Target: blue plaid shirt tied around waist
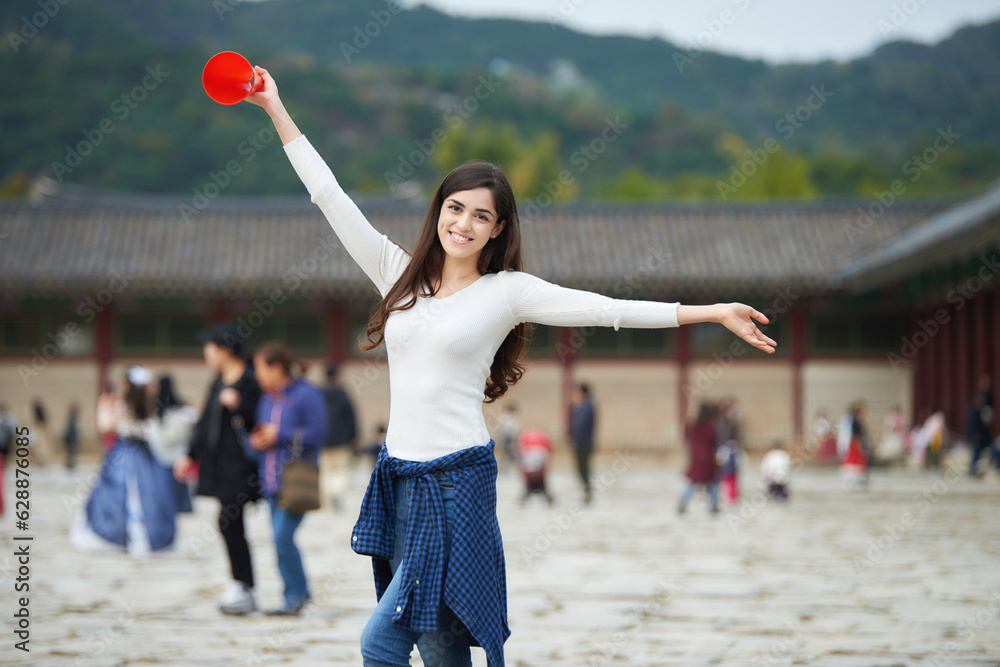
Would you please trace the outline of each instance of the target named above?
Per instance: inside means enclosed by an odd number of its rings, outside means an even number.
[[[394,478],[400,476],[411,478],[408,521],[403,556],[399,566],[401,582],[392,620],[414,632],[438,632],[439,605],[443,600],[470,632],[472,645],[484,647],[490,667],[504,667],[503,644],[510,634],[507,618],[505,563],[501,535],[496,515],[496,487],[497,465],[494,453],[495,442],[492,438],[487,445],[470,447],[426,462],[411,461],[390,456],[383,442],[352,536],[352,548],[356,553],[372,556],[376,593],[380,601],[392,578],[390,563],[394,550],[395,517]],[[450,472],[455,486],[455,511],[450,553],[445,567],[446,522],[440,487],[435,473]]]

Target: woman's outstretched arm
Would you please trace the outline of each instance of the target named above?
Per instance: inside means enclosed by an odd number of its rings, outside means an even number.
[[[768,353],[774,353],[776,342],[757,329],[754,319],[764,324],[769,323],[765,316],[749,306],[739,303],[718,304],[702,306],[683,305],[675,302],[661,302],[614,298],[588,291],[564,287],[520,271],[505,271],[499,276],[513,322],[532,322],[555,326],[601,326],[641,328],[665,328],[700,322],[715,322],[723,325],[748,343]]]
[[[300,131],[283,105],[274,80],[264,68],[254,67],[264,82],[262,89],[247,97],[247,101],[263,108],[269,115],[282,142],[286,154],[311,196],[311,201],[319,206],[338,237],[353,258],[384,296],[395,282],[409,261],[409,254],[373,227],[361,211],[340,186],[329,167]]]

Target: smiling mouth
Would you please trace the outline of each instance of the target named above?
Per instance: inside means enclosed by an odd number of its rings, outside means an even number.
[[[454,232],[449,232],[449,235],[453,242],[460,244],[464,244],[470,242],[472,238],[458,234]]]

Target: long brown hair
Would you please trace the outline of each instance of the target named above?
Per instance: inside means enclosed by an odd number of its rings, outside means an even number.
[[[151,411],[150,398],[147,392],[147,385],[133,383],[126,372],[125,378],[126,384],[123,399],[129,413],[133,416],[136,421],[143,421],[147,419],[151,416]]]
[[[433,281],[441,277],[445,253],[438,236],[437,227],[444,200],[453,193],[483,187],[489,189],[493,195],[498,221],[507,221],[495,239],[490,237],[480,254],[477,267],[480,274],[495,273],[505,270],[522,270],[521,237],[516,203],[510,184],[500,168],[488,162],[474,161],[456,167],[441,182],[431,200],[415,250],[402,274],[371,314],[366,332],[367,343],[359,342],[360,348],[366,351],[374,349],[383,343],[385,322],[391,312],[411,309],[416,303],[417,295],[434,296]],[[521,378],[526,368],[520,362],[530,329],[526,323],[519,323],[505,338],[495,355],[484,390],[485,403],[491,403],[500,397]],[[400,305],[391,305],[406,297],[410,299]]]

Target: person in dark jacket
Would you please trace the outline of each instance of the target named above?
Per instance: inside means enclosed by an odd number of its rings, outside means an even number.
[[[229,583],[220,603],[220,610],[225,614],[242,615],[255,610],[253,570],[249,546],[245,537],[243,516],[245,503],[257,501],[260,495],[257,465],[245,455],[242,440],[256,423],[256,413],[261,390],[248,363],[249,349],[244,338],[233,323],[224,323],[201,335],[206,365],[218,373],[210,386],[201,416],[195,425],[187,454],[179,458],[174,467],[174,473],[180,481],[186,479],[193,462],[199,463],[197,495],[217,497],[220,502],[219,527],[227,547],[233,580]]]
[[[973,477],[979,477],[977,465],[980,458],[984,453],[989,452],[992,446],[992,428],[993,416],[991,382],[990,374],[983,374],[980,379],[978,389],[972,400],[967,414],[966,435],[972,454],[969,467],[969,475]]]
[[[347,485],[351,459],[358,447],[355,412],[350,398],[339,381],[338,367],[335,363],[327,366],[327,384],[322,390],[325,401],[329,427],[321,458],[321,466],[326,492],[323,496],[331,502],[334,510],[339,511],[342,505],[342,497]]]
[[[327,437],[328,421],[322,392],[301,378],[302,365],[282,343],[271,341],[262,344],[254,356],[255,374],[264,392],[258,406],[256,427],[250,434],[250,445],[259,453],[259,472],[262,492],[270,507],[278,568],[284,583],[284,606],[265,612],[271,615],[298,615],[310,597],[307,578],[301,554],[294,541],[294,534],[304,517],[304,513],[291,511],[281,506],[280,499],[285,464],[297,459],[304,459],[318,464],[319,453]]]
[[[72,403],[69,408],[66,430],[64,431],[63,440],[66,452],[66,466],[68,470],[74,470],[76,464],[80,437],[79,432],[79,408],[78,404]]]
[[[589,385],[585,383],[579,383],[575,389],[571,417],[571,439],[576,457],[578,472],[584,488],[584,501],[589,504],[592,499],[592,490],[590,482],[590,459],[594,448],[595,408],[591,398]]]
[[[708,491],[710,500],[710,509],[713,514],[718,513],[718,488],[716,454],[715,448],[716,440],[716,427],[714,423],[717,410],[713,404],[705,402],[700,405],[697,417],[694,422],[686,426],[685,435],[690,453],[690,464],[686,475],[689,480],[679,500],[678,513],[683,515],[689,501],[697,487],[704,487]]]

